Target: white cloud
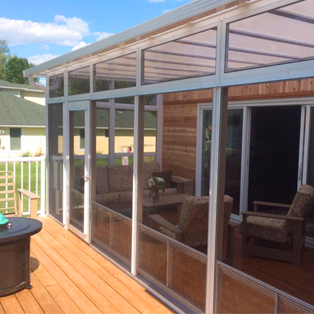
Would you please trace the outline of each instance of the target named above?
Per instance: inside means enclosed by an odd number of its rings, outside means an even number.
[[[85,46],[89,45],[90,44],[83,41],[80,42],[72,48],[72,51],[76,50]]]
[[[153,3],[161,2],[165,2],[165,0],[148,0],[148,2]]]
[[[106,38],[112,35],[113,35],[113,33],[103,32],[96,32],[92,34],[98,37],[95,39],[98,41],[102,39]]]
[[[0,18],[1,39],[6,39],[9,45],[15,45],[33,43],[48,44],[46,43],[70,46],[75,46],[78,42],[82,40],[83,36],[89,34],[89,24],[80,18],[74,17],[68,18],[62,15],[56,15],[54,18],[54,22],[44,23],[39,23],[31,21],[10,19],[6,18]]]
[[[36,65],[37,65],[52,59],[58,57],[58,55],[46,54],[42,54],[44,55],[37,55],[29,57],[28,56],[28,61]]]

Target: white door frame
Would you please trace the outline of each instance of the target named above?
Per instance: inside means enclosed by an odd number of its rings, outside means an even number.
[[[85,111],[85,151],[84,176],[88,178],[90,177],[90,165],[91,159],[89,138],[90,130],[90,101],[76,101],[74,102],[66,102],[66,116],[65,125],[66,139],[65,152],[66,158],[65,162],[67,171],[66,172],[65,196],[66,202],[64,205],[65,208],[64,213],[65,217],[64,218],[66,228],[67,228],[87,242],[90,242],[90,180],[85,180],[84,187],[84,219],[83,232],[79,230],[75,227],[70,224],[70,186],[69,182],[70,166],[70,112],[79,111]]]

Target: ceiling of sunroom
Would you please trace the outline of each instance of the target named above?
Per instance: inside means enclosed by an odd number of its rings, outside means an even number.
[[[314,57],[314,0],[306,0],[284,7],[280,8],[244,19],[229,24],[229,44],[227,64],[227,71],[266,66],[276,64],[294,62]],[[238,60],[247,62],[244,64]]]

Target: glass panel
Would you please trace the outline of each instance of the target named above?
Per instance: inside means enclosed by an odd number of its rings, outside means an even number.
[[[225,194],[230,196],[234,199],[234,203],[232,213],[238,215],[239,215],[240,199],[241,166],[242,154],[242,140],[243,118],[243,109],[228,109],[228,125],[226,151],[226,167],[225,190]],[[212,110],[203,110],[203,132],[202,137],[203,141],[202,146],[202,180],[201,191],[202,195],[208,195],[209,191],[210,162],[211,144],[212,116]]]
[[[230,23],[227,42],[229,46],[227,55],[226,68],[227,72],[252,68],[264,67],[271,65],[302,61],[314,58],[314,39],[312,35],[314,31],[314,2],[310,0],[303,1],[238,21]]]
[[[216,313],[245,313],[249,314],[254,313],[258,314],[261,313],[275,313],[276,294],[270,290],[265,288],[259,284],[252,278],[248,278],[242,273],[225,267],[221,264],[218,265],[217,282],[217,294]]]
[[[84,220],[84,187],[85,183],[84,179],[85,171],[85,149],[81,149],[79,146],[80,141],[79,138],[80,130],[85,130],[85,111],[71,111],[70,114],[70,181],[70,223],[83,232]]]
[[[106,250],[108,252],[121,261],[129,268],[130,264],[131,252],[132,226],[131,219],[95,202],[92,202],[92,242],[102,249]]]
[[[10,150],[21,150],[21,128],[10,128]]]
[[[49,107],[49,214],[61,221],[63,220],[63,104],[50,104]]]
[[[157,46],[144,50],[144,79],[143,84],[150,84],[175,80],[211,75],[215,74],[216,62],[216,39],[217,33],[216,29],[213,29],[179,39]]]
[[[312,106],[310,114],[310,122],[309,143],[308,160],[307,179],[307,183],[313,186],[314,186],[314,109]],[[312,202],[309,207],[307,212],[306,223],[306,235],[312,238],[314,238],[314,202]]]
[[[83,68],[68,72],[69,88],[69,95],[74,95],[81,94],[90,93],[90,67],[88,66]]]
[[[140,225],[139,234],[139,270],[144,279],[156,285],[161,284],[167,289],[172,290],[177,296],[176,298],[183,303],[187,303],[182,300],[187,301],[191,303],[202,311],[205,311],[206,272],[206,255],[190,248],[161,234],[155,232],[143,225]]]
[[[209,188],[210,166],[211,143],[212,121],[212,110],[204,110],[203,113],[202,142],[202,167],[201,188],[201,195],[208,195],[209,193]]]
[[[115,111],[115,153],[133,153],[134,137],[134,110],[119,110],[119,109]]]
[[[63,73],[61,74],[50,77],[49,78],[49,96],[50,98],[57,97],[63,97],[64,95],[64,75]]]
[[[144,142],[144,153],[152,153],[152,152],[156,153],[156,149],[157,131],[157,112],[153,111],[146,111],[145,114],[145,121]]]
[[[118,89],[132,87],[136,86],[136,53],[132,53],[127,55],[106,61],[94,65],[94,76],[95,79],[94,92]]]

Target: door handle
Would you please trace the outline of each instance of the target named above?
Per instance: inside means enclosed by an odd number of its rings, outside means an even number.
[[[80,178],[84,179],[85,182],[89,180],[90,180],[90,176],[83,176]]]

